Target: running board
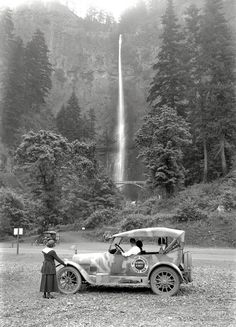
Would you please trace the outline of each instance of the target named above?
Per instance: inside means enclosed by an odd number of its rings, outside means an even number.
[[[147,277],[129,276],[112,276],[108,274],[104,273],[99,273],[97,274],[96,275],[96,284],[99,285],[109,285],[113,284],[118,285],[130,285],[128,284],[137,285],[148,285],[148,279]]]

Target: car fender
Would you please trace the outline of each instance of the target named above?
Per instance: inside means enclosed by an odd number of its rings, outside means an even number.
[[[75,267],[73,268],[77,269],[84,279],[86,281],[91,284],[95,284],[95,280],[92,279],[85,270],[80,264],[73,262],[75,261],[65,260],[66,265],[68,266]]]
[[[183,282],[183,277],[182,273],[178,267],[174,264],[170,262],[160,262],[156,264],[155,264],[150,271],[148,276],[149,280],[152,273],[155,269],[160,267],[163,266],[167,266],[173,268],[178,274],[180,278],[180,281]]]

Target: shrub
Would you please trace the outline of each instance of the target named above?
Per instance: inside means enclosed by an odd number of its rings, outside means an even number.
[[[163,213],[158,213],[154,215],[153,215],[150,221],[150,227],[156,227],[159,226],[157,225],[162,226],[171,221],[173,217],[173,214]]]
[[[72,223],[70,224],[60,224],[56,225],[54,229],[61,232],[73,231],[77,231],[77,230],[81,229],[81,226],[76,223]]]
[[[93,229],[97,227],[101,226],[105,224],[111,224],[111,223],[116,221],[117,213],[116,209],[110,208],[108,209],[97,210],[93,213],[86,219],[84,223],[84,227],[89,229]]]
[[[236,208],[236,185],[231,179],[227,180],[221,179],[212,183],[204,184],[196,184],[180,192],[176,197],[179,203],[185,202],[187,198],[200,209],[205,211],[212,212],[216,210],[219,205],[223,205],[226,210],[230,210]]]
[[[148,225],[149,221],[151,221],[151,217],[149,216],[145,216],[142,214],[129,214],[121,223],[121,227],[120,225],[122,232],[123,230],[125,231],[129,230],[142,228],[147,227],[151,227],[149,226]]]
[[[134,229],[163,226],[167,224],[172,220],[173,216],[172,214],[160,213],[158,213],[154,215],[144,215],[141,213],[135,213],[127,215],[124,219],[123,217],[123,219],[119,225],[119,229],[122,231],[126,231]]]
[[[145,202],[141,203],[138,204],[135,211],[133,212],[138,213],[145,215],[152,215],[160,213],[160,211],[165,212],[170,212],[175,210],[173,209],[177,206],[178,200],[175,200],[177,199],[173,197],[171,198],[165,198],[149,197]]]
[[[28,213],[26,209],[23,197],[19,195],[14,191],[10,189],[1,188],[0,191],[0,232],[2,236],[8,234],[12,234],[13,228],[16,227],[20,227],[27,228],[29,224],[29,220]]]
[[[229,210],[234,209],[236,208],[236,198],[235,189],[233,192],[230,188],[230,190],[226,190],[223,194],[221,198],[221,203],[224,207],[225,209],[229,211]]]
[[[138,205],[137,209],[136,209],[135,213],[138,213],[144,215],[148,215],[152,214],[153,207],[157,204],[155,203],[159,200],[157,198],[153,198],[153,197],[148,199],[143,203]]]
[[[174,220],[178,222],[184,222],[200,220],[204,220],[208,218],[207,214],[206,214],[201,210],[199,209],[197,205],[190,200],[188,199],[181,203],[181,204],[177,210],[177,212],[173,217]]]

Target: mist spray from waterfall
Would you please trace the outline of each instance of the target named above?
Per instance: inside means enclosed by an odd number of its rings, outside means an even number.
[[[119,181],[120,182],[124,181],[124,177],[125,157],[125,125],[124,102],[123,88],[122,67],[121,58],[122,36],[121,34],[119,37],[119,89],[118,110],[118,151],[115,166],[115,181]]]

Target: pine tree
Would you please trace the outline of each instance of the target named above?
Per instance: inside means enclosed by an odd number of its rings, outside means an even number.
[[[208,170],[208,165],[206,135],[207,124],[208,122],[207,111],[204,105],[204,98],[206,94],[202,85],[202,72],[200,56],[201,56],[200,35],[200,29],[201,19],[200,10],[195,5],[191,5],[185,12],[185,26],[184,30],[185,38],[185,49],[184,53],[185,57],[185,65],[187,74],[186,93],[186,97],[188,102],[187,119],[190,124],[190,129],[192,136],[193,144],[189,147],[185,149],[185,166],[188,171],[188,183],[201,182],[202,157],[204,161],[204,167],[203,178],[206,182]]]
[[[89,138],[92,140],[96,139],[95,138],[96,133],[95,128],[96,121],[96,117],[94,109],[90,109],[88,114],[89,128]]]
[[[187,146],[190,142],[191,137],[189,131],[189,127],[184,118],[186,115],[186,85],[187,83],[185,69],[183,62],[184,39],[175,15],[172,0],[168,0],[167,8],[162,20],[163,28],[161,49],[158,55],[157,60],[153,67],[155,71],[155,75],[151,84],[147,100],[151,106],[142,126],[139,130],[136,136],[136,141],[139,152],[139,156],[142,157],[148,172],[149,182],[154,190],[158,187],[165,190],[166,194],[171,195],[184,182],[185,174],[185,170],[183,164],[183,153],[182,149]]]
[[[136,137],[136,141],[139,151],[139,155],[143,160],[145,164],[149,178],[148,180],[152,188],[154,189],[158,187],[165,190],[166,194],[171,195],[184,182],[185,170],[183,166],[183,157],[182,148],[190,143],[191,138],[188,125],[183,118],[178,116],[175,110],[166,106],[161,107],[157,107],[144,118],[144,123],[137,133]]]
[[[2,97],[6,91],[6,87],[3,87],[7,84],[5,80],[7,76],[7,72],[9,59],[11,57],[12,53],[12,49],[14,37],[14,25],[12,19],[12,11],[8,9],[6,9],[0,12],[0,60],[2,64],[1,63],[0,78],[0,93],[1,101],[3,100]],[[1,124],[1,128],[0,129],[1,133],[1,137],[3,137],[4,132],[3,130],[4,128],[2,120],[0,120]],[[0,117],[2,117],[3,111],[3,102],[0,108]]]
[[[186,77],[188,78],[187,83],[186,94],[187,92],[187,98],[189,102],[188,111],[191,111],[196,104],[196,100],[198,91],[198,87],[200,83],[201,79],[200,60],[200,22],[201,18],[200,11],[195,5],[191,5],[185,12],[185,52],[184,50],[186,64],[185,65],[188,73]]]
[[[51,77],[52,69],[48,56],[49,51],[47,47],[43,33],[38,29],[37,29],[33,36],[31,41],[28,42],[26,46],[25,57],[25,90],[24,95],[27,106],[27,112],[39,112],[41,106],[45,104],[47,97],[52,87]]]
[[[201,29],[202,65],[204,84],[204,89],[206,94],[205,101],[205,106],[209,113],[209,122],[207,128],[207,132],[211,143],[211,147],[214,152],[212,159],[220,158],[221,164],[221,172],[224,176],[229,169],[232,158],[232,154],[231,150],[235,142],[236,128],[235,97],[235,74],[234,76],[235,54],[233,48],[231,35],[226,21],[222,11],[222,0],[206,0],[203,15]]]
[[[78,99],[74,91],[73,91],[71,96],[66,106],[63,105],[57,116],[56,120],[57,124],[58,131],[70,141],[77,140],[81,140],[82,136],[82,129],[81,110],[78,103]]]
[[[163,30],[162,37],[162,44],[160,52],[158,53],[157,60],[153,67],[155,74],[149,92],[147,100],[154,107],[166,105],[176,110],[179,115],[185,116],[185,86],[185,68],[182,61],[183,49],[183,36],[180,31],[180,27],[177,23],[177,19],[175,15],[172,0],[168,0],[167,10],[162,18]]]
[[[0,52],[0,58],[2,59],[4,66],[7,66],[8,62],[9,56],[11,52],[12,43],[14,39],[14,25],[12,19],[12,12],[10,9],[6,9],[0,13],[0,45],[1,43]]]
[[[2,107],[2,142],[9,147],[13,147],[17,145],[19,137],[19,130],[21,122],[21,117],[24,112],[24,103],[23,99],[24,89],[23,79],[24,73],[24,49],[22,40],[18,38],[12,41],[11,52],[8,62],[8,66],[5,74]]]
[[[80,126],[81,124],[80,139],[81,141],[85,141],[89,139],[90,137],[90,127],[89,120],[86,114],[84,113],[82,118],[81,116],[81,121]]]

